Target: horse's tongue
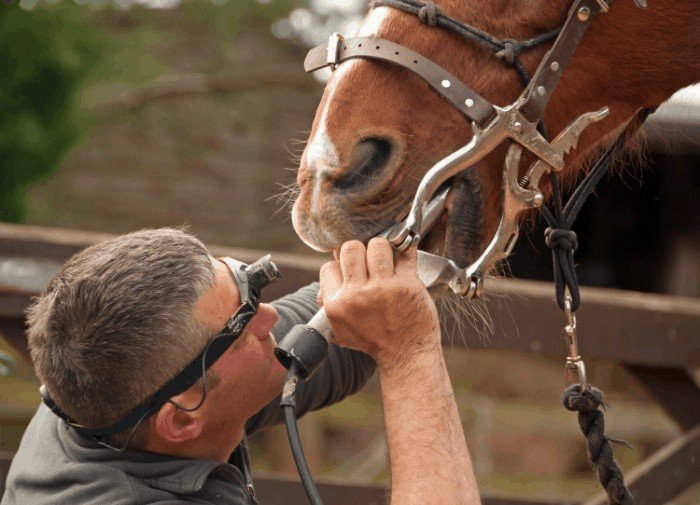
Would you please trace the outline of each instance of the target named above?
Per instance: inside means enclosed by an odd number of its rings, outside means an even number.
[[[467,266],[471,262],[472,250],[480,243],[481,233],[481,214],[482,204],[480,184],[474,170],[466,170],[454,179],[452,189],[448,198],[447,206],[447,223],[445,235],[445,256],[453,260],[462,268]]]

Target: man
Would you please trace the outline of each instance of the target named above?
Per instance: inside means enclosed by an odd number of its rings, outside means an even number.
[[[339,260],[323,266],[320,289],[313,284],[270,305],[262,304],[241,335],[196,384],[170,398],[156,412],[118,434],[98,438],[86,436],[79,429],[110,425],[144,402],[204,352],[240,305],[242,295],[226,262],[212,258],[200,241],[178,229],[144,230],[97,244],[70,258],[28,312],[28,340],[36,371],[54,402],[77,429],[41,405],[26,431],[9,473],[2,505],[27,504],[256,504],[245,443],[246,435],[281,421],[278,395],[286,372],[273,357],[274,338],[280,338],[294,325],[307,322],[318,308],[316,299],[324,303],[338,343],[358,350],[332,346],[328,362],[298,391],[298,415],[337,402],[361,388],[377,365],[381,381],[392,470],[392,503],[479,503],[464,438],[440,348],[440,333],[434,304],[416,276],[415,251],[395,259],[387,241],[375,239],[366,247],[358,242],[349,242],[340,249]]]

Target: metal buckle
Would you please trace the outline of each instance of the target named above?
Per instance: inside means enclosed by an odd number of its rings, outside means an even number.
[[[332,71],[336,69],[339,63],[340,51],[340,46],[342,41],[344,40],[342,35],[338,32],[334,32],[329,38],[327,49],[327,60],[326,60]]]
[[[581,391],[587,390],[588,384],[585,366],[584,362],[579,353],[577,341],[576,324],[576,319],[575,314],[572,310],[571,298],[567,295],[565,302],[565,312],[567,319],[567,323],[565,330],[569,352],[565,365],[565,383],[567,387],[578,382],[581,387]]]

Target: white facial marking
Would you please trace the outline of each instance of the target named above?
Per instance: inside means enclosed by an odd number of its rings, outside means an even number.
[[[341,64],[331,77],[327,85],[327,98],[319,119],[319,126],[309,140],[306,150],[306,163],[314,173],[317,187],[320,174],[332,170],[340,165],[338,151],[329,136],[327,120],[330,107],[334,100],[334,96],[342,79],[352,71],[362,60],[355,59]],[[387,7],[379,7],[371,11],[360,26],[357,36],[376,36],[379,32],[384,21],[388,18],[391,10]],[[316,186],[314,193],[319,190]]]
[[[328,116],[330,107],[334,100],[334,96],[342,79],[355,69],[363,61],[359,59],[354,59],[343,63],[333,73],[327,84],[327,98],[319,118],[318,127],[308,142],[305,153],[306,163],[312,175],[313,186],[311,190],[309,211],[312,215],[320,212],[320,204],[319,199],[323,175],[336,169],[341,165],[337,149],[328,133]],[[378,7],[370,12],[361,25],[355,36],[377,36],[380,32],[382,26],[391,13],[391,9],[387,7]],[[321,251],[317,246],[304,239],[302,221],[299,217],[296,202],[292,210],[292,220],[297,233],[308,246]],[[332,241],[333,230],[317,229],[315,235],[321,235]]]

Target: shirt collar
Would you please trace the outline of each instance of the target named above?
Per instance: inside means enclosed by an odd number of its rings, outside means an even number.
[[[201,491],[210,475],[216,471],[230,478],[244,480],[240,470],[231,464],[205,460],[179,458],[143,451],[127,450],[119,452],[103,447],[69,427],[64,421],[58,420],[58,434],[66,451],[70,457],[78,461],[89,461],[110,466],[142,481],[150,487],[179,494],[193,494]]]

